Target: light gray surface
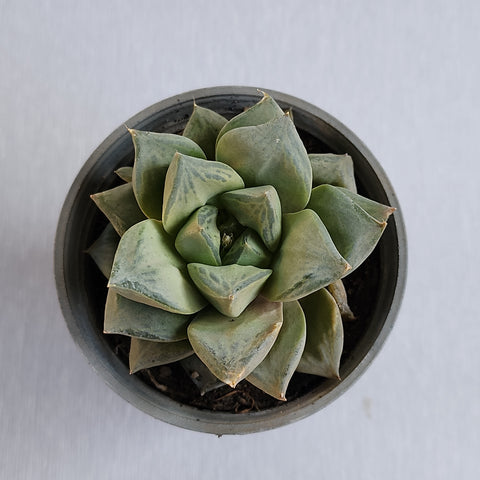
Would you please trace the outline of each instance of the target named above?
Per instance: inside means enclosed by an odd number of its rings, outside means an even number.
[[[19,479],[135,478],[228,479],[329,478],[341,479],[476,478],[479,468],[480,382],[476,369],[480,365],[478,308],[479,166],[480,3],[472,1],[349,1],[284,1],[18,2],[0,0],[0,151],[2,169],[0,251],[1,338],[0,355],[0,478]],[[67,333],[57,302],[53,278],[53,238],[59,211],[70,184],[88,155],[112,130],[138,111],[163,98],[195,88],[226,84],[251,85],[281,91],[307,100],[337,117],[358,135],[376,155],[394,185],[403,208],[409,242],[409,275],[403,307],[390,339],[367,373],[336,403],[304,421],[270,432],[240,437],[217,437],[178,429],[148,417],[111,392],[93,372]]]

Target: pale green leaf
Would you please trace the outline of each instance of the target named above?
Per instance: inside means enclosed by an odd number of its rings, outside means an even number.
[[[196,262],[211,265],[221,265],[220,250],[220,232],[216,223],[218,212],[216,207],[209,205],[205,205],[194,212],[177,234],[175,242],[176,249],[187,262]]]
[[[328,184],[341,187],[344,187],[356,193],[357,190],[354,175],[354,170],[352,158],[348,154],[339,155],[329,153],[325,154],[308,154],[311,162],[313,177],[313,187],[323,184]]]
[[[276,340],[273,346],[265,358],[253,371],[246,379],[254,385],[270,395],[280,400],[286,400],[285,396],[289,382],[297,367],[304,349],[306,338],[306,325],[304,313],[298,301],[283,303],[283,323]]]
[[[235,264],[247,266],[249,265],[261,268],[266,268],[270,265],[272,256],[271,252],[265,246],[257,233],[251,229],[246,229],[234,242],[223,258],[223,264],[228,265]]]
[[[134,167],[129,166],[125,166],[117,169],[115,172],[119,178],[128,183],[132,182],[133,168]]]
[[[244,378],[250,374],[265,357],[275,341],[282,323],[282,307],[281,303],[268,302],[265,298],[258,297],[238,318],[223,315],[214,309],[206,309],[198,314],[190,324],[188,328],[188,337],[195,352],[212,373],[223,382],[234,387]]]
[[[138,204],[147,217],[161,220],[163,196],[166,172],[176,152],[180,152],[194,157],[205,158],[205,154],[197,144],[188,138],[178,135],[167,133],[159,133],[136,130],[130,130],[135,149],[135,161],[133,169],[133,178],[132,183]]]
[[[348,303],[347,293],[344,285],[342,280],[340,279],[327,286],[329,292],[335,300],[339,308],[341,314],[342,320],[350,321],[356,319],[356,318],[350,307]]]
[[[336,247],[343,257],[347,260],[354,270],[369,256],[377,244],[386,226],[386,219],[393,209],[353,193],[346,189],[329,185],[322,185],[313,189],[311,199],[308,206],[317,213],[326,227]],[[372,214],[379,218],[375,218]]]
[[[239,189],[244,187],[243,181],[237,173],[227,165],[219,162],[204,160],[177,153],[171,163],[166,174],[162,217],[165,230],[171,234],[175,234],[192,213],[198,208],[204,205],[213,197],[227,191]]]
[[[269,122],[256,126],[235,128],[224,134],[217,144],[216,156],[217,160],[231,166],[243,179],[247,187],[271,185],[276,189],[284,213],[293,212],[303,209],[306,205],[310,197],[312,181],[312,171],[311,164],[304,146],[289,115],[284,115]]]
[[[173,313],[167,311],[127,299],[109,289],[105,308],[104,321],[104,333],[127,335],[133,337],[142,338],[147,340],[163,342],[173,342],[182,340],[187,338],[187,328],[192,316]]]
[[[289,301],[301,298],[327,285],[340,278],[349,270],[350,266],[337,250],[324,225],[316,213],[311,210],[307,209],[300,212],[284,215],[283,222],[283,235],[281,244],[271,266],[273,273],[261,293],[273,301]]]
[[[356,194],[352,192],[347,189],[341,188],[336,189],[345,195],[345,196],[349,197],[352,201],[358,205],[379,222],[386,222],[391,214],[395,211],[396,208],[385,205],[360,195]]]
[[[98,238],[86,251],[92,258],[102,273],[106,278],[110,277],[111,270],[115,254],[120,238],[118,234],[111,223],[109,222]]]
[[[180,361],[180,363],[192,381],[198,388],[201,396],[210,391],[225,385],[225,384],[218,379],[199,358],[196,354],[194,354]]]
[[[263,96],[261,100],[254,105],[234,117],[224,125],[217,138],[217,143],[223,135],[229,131],[240,127],[260,125],[268,122],[276,118],[282,117],[285,114],[272,97],[263,91]]]
[[[343,327],[340,312],[334,299],[326,289],[322,289],[300,300],[301,305],[305,314],[307,326],[307,338],[303,354],[297,368],[297,371],[329,378],[339,378],[339,368],[341,356],[343,348]]]
[[[215,148],[217,136],[222,128],[227,122],[226,118],[211,110],[194,104],[193,112],[189,119],[182,135],[189,138],[199,145],[208,159],[215,160]]]
[[[133,191],[131,183],[127,183],[102,192],[91,195],[92,200],[96,203],[97,207],[104,213],[120,236],[133,225],[145,219],[144,215],[137,204]]]
[[[193,354],[193,350],[188,340],[183,340],[176,342],[156,342],[132,337],[129,355],[129,365],[131,374],[141,370],[171,363],[181,360]]]
[[[251,228],[259,234],[263,242],[270,251],[275,251],[280,240],[281,232],[282,214],[280,200],[274,187],[270,185],[254,187],[227,192],[221,195],[221,201],[224,207],[243,225]]]
[[[270,269],[262,269],[252,266],[229,265],[221,266],[213,266],[196,263],[190,263],[187,266],[191,278],[200,291],[219,312],[225,315],[235,317],[239,316],[252,301],[256,298],[262,287],[272,272]]]
[[[152,219],[148,219],[136,225],[127,231],[120,241],[114,261],[108,286],[121,295],[132,300],[175,313],[186,314],[196,313],[205,306],[206,302],[190,279],[184,261],[175,249],[172,238],[164,230],[161,222]]]

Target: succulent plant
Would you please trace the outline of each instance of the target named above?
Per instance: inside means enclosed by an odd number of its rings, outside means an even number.
[[[284,112],[270,95],[264,94],[260,101],[230,120],[196,104],[182,135],[130,130],[135,150],[134,167],[121,167],[116,173],[125,183],[106,191],[93,194],[92,198],[109,220],[108,226],[88,251],[108,280],[108,292],[105,309],[104,332],[131,336],[130,359],[131,372],[177,361],[202,373],[201,392],[228,383],[232,388],[244,379],[277,399],[286,400],[287,385],[295,371],[338,379],[343,342],[342,320],[355,318],[349,308],[342,280],[368,257],[378,242],[394,209],[356,194],[352,160],[348,155],[308,154],[296,129],[290,112]]]

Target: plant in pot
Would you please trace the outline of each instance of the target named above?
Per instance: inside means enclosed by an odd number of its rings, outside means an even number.
[[[385,230],[388,218],[395,209],[386,202],[357,193],[353,163],[362,163],[354,148],[339,149],[317,125],[316,136],[301,128],[305,113],[294,98],[277,102],[269,94],[258,100],[250,88],[231,93],[215,88],[213,95],[190,94],[198,100],[186,118],[187,101],[162,110],[163,125],[151,121],[152,111],[127,123],[131,129],[119,135],[123,145],[129,135],[134,147],[115,154],[115,141],[92,157],[89,176],[95,175],[96,157],[109,158],[110,172],[101,164],[107,182],[88,192],[107,219],[102,222],[90,208],[91,218],[78,218],[77,232],[89,224],[88,252],[108,281],[108,294],[99,275],[84,257],[82,287],[88,291],[82,324],[78,311],[69,326],[76,339],[84,337],[87,324],[90,345],[81,344],[113,387],[139,407],[171,423],[218,434],[247,432],[270,428],[301,418],[324,405],[330,395],[340,393],[385,333],[388,310],[398,298],[399,246],[396,220],[393,234],[395,253],[388,260],[386,247],[371,255]],[[65,249],[57,259],[57,281],[60,293],[65,293]],[[75,292],[71,289],[60,300],[69,320]],[[61,219],[57,236],[58,245],[66,237],[65,219]],[[366,318],[377,315],[380,303],[383,309],[380,324]],[[376,291],[383,291],[388,283],[388,297],[374,298]],[[126,363],[134,376],[135,382],[125,380]],[[360,188],[368,191],[368,181],[361,177]],[[352,314],[345,292],[352,296]],[[71,205],[64,207],[73,221]]]

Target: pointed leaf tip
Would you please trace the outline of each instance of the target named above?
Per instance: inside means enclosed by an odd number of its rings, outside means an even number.
[[[91,195],[90,197],[109,220],[119,235],[123,235],[130,227],[145,219],[145,216],[139,207],[136,201],[131,183],[126,183],[108,190]]]
[[[242,177],[247,187],[271,185],[276,189],[284,213],[300,211],[305,207],[310,197],[312,181],[312,170],[310,161],[302,141],[291,119],[282,112],[272,120],[262,124],[229,130],[217,141],[216,159],[234,168]]]
[[[289,302],[283,303],[283,323],[276,340],[273,346],[265,358],[246,379],[248,381],[268,394],[280,400],[285,401],[285,396],[289,382],[297,367],[304,349],[306,338],[306,325],[304,313],[298,301]]]
[[[234,387],[244,378],[263,360],[274,343],[283,321],[282,308],[280,303],[269,302],[265,299],[259,297],[238,317],[232,320],[231,317],[222,315],[214,309],[206,309],[199,313],[188,327],[188,336],[193,348],[198,356],[214,375],[224,383]]]
[[[352,192],[345,188],[324,184],[313,189],[311,198],[308,207],[317,213],[326,227],[337,249],[352,267],[350,271],[356,269],[371,253],[379,241],[387,224],[386,221],[393,211],[391,207],[384,205]]]
[[[211,110],[197,105],[194,100],[193,112],[192,113],[183,132],[183,136],[189,138],[199,145],[205,153],[207,158],[213,160],[215,159],[215,150],[216,140],[220,131],[227,122],[226,118]]]
[[[188,340],[183,340],[176,342],[170,342],[166,343],[149,341],[144,339],[132,338],[131,343],[129,357],[130,375],[141,370],[178,361],[188,357],[193,354],[193,350]]]
[[[272,272],[270,269],[262,269],[251,266],[231,265],[213,266],[196,263],[191,263],[186,266],[191,278],[197,287],[202,293],[217,310],[223,314],[233,317],[238,317],[245,309],[256,297]]]
[[[241,177],[228,165],[221,163],[192,157],[180,153],[176,153],[166,173],[162,217],[165,230],[171,234],[175,234],[192,213],[198,208],[204,205],[212,198],[227,191],[239,189],[244,187],[244,183]]]
[[[221,265],[220,250],[221,239],[219,230],[216,223],[218,213],[218,209],[214,206],[210,205],[205,205],[194,212],[180,230],[176,237],[175,246],[177,250],[187,262],[194,262],[212,265]]]
[[[281,217],[282,213],[280,199],[274,187],[270,185],[247,188],[224,193],[221,197],[221,202],[226,209],[235,216],[240,223],[256,231],[269,250],[273,252],[277,249],[281,235]]]
[[[301,305],[305,314],[307,326],[307,334],[305,348],[297,368],[297,371],[326,377],[339,379],[340,375],[339,371],[341,355],[343,350],[343,326],[339,309],[332,295],[324,288],[300,300]]]
[[[120,334],[152,341],[167,342],[173,342],[183,340],[187,338],[187,327],[191,319],[190,315],[182,315],[173,313],[141,303],[133,301],[119,295],[110,289],[107,295],[104,318],[104,333],[113,334]]]
[[[185,261],[180,257],[173,244],[174,239],[167,234],[159,221],[149,219],[135,225],[125,233],[120,242],[115,257],[109,282],[109,287],[128,299],[166,310],[174,313],[187,314],[196,313],[206,305],[206,301],[200,294],[188,275]]]
[[[262,294],[273,301],[292,301],[303,297],[331,283],[345,275],[351,267],[340,254],[334,244],[325,226],[314,211],[307,209],[299,212],[283,215],[283,239],[271,267],[274,272],[266,284]]]
[[[148,218],[161,219],[163,194],[166,172],[176,152],[180,152],[194,157],[205,158],[205,154],[197,144],[188,138],[176,134],[151,132],[136,130],[131,130],[135,151],[135,158],[132,183],[136,199],[140,207]]]

